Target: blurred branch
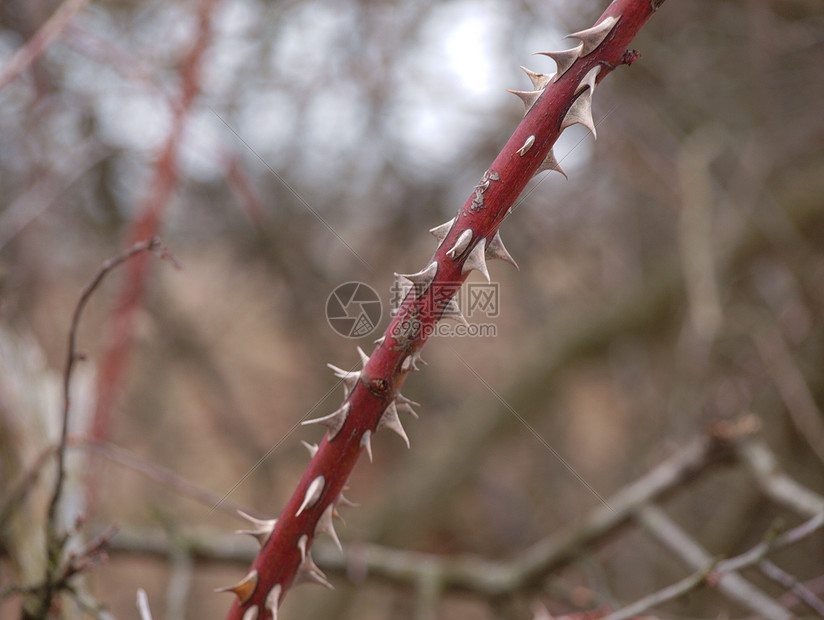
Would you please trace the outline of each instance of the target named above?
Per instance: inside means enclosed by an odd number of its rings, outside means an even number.
[[[29,67],[68,26],[77,13],[87,4],[89,0],[65,0],[52,15],[40,28],[30,40],[14,54],[7,64],[0,71],[0,89],[16,78]]]

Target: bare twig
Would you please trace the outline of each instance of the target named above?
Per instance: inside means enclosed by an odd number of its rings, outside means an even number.
[[[66,0],[40,28],[30,40],[16,52],[9,62],[0,71],[0,89],[13,80],[29,67],[68,26],[77,13],[87,4],[89,0]]]

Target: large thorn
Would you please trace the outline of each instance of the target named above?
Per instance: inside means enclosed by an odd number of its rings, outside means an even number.
[[[325,485],[325,479],[323,475],[319,475],[310,483],[306,490],[304,500],[294,516],[299,516],[306,508],[310,508],[316,504],[320,497]]]
[[[366,430],[363,434],[360,441],[360,446],[365,449],[371,464],[373,461],[372,451],[371,444],[371,430]]]
[[[592,134],[595,140],[597,135],[592,115],[591,105],[592,99],[592,89],[586,89],[576,98],[565,115],[561,125],[561,130],[575,124],[580,124],[587,128]]]
[[[295,584],[308,582],[322,585],[330,589],[334,590],[334,586],[329,582],[325,575],[312,560],[311,555],[307,553],[307,555],[298,568],[298,571],[295,577]]]
[[[551,148],[547,155],[538,168],[535,173],[536,175],[544,171],[553,170],[558,172],[568,179],[567,175],[560,165],[555,156],[553,148],[552,150]]]
[[[525,116],[538,99],[542,93],[542,90],[528,91],[523,91],[509,90],[507,91],[519,97],[525,105]]]
[[[214,592],[228,592],[230,591],[237,595],[239,602],[242,605],[246,604],[251,598],[255,590],[257,584],[258,578],[257,570],[252,569],[240,582],[232,586],[217,588]]]
[[[268,540],[276,524],[277,519],[272,519],[266,520],[258,519],[238,509],[239,514],[253,525],[253,529],[241,530],[236,530],[236,533],[250,535],[257,539],[262,549]]]
[[[474,247],[464,263],[462,269],[462,273],[465,273],[473,269],[480,271],[486,279],[489,284],[490,278],[486,263],[485,252],[486,239],[482,238]]]
[[[438,264],[434,261],[422,271],[412,274],[395,274],[396,276],[405,278],[414,284],[416,292],[416,297],[418,297],[424,293],[431,284],[437,274]]]
[[[347,398],[356,385],[361,376],[361,372],[351,372],[340,368],[332,364],[327,363],[327,367],[331,369],[337,378],[341,379],[344,389],[344,398]]]
[[[301,422],[302,425],[317,424],[321,424],[328,427],[329,441],[333,440],[341,429],[347,418],[349,413],[350,403],[346,402],[337,410],[326,416]]]
[[[529,78],[535,90],[543,90],[552,79],[554,75],[549,75],[535,72],[523,66],[519,67],[524,71]]]
[[[409,449],[410,443],[407,435],[400,421],[394,401],[392,401],[387,407],[381,417],[377,426],[377,430],[384,428],[391,430],[399,435],[404,441]]]
[[[450,230],[455,221],[455,218],[453,218],[448,221],[438,226],[432,228],[428,231],[434,236],[435,236],[439,243],[443,242]]]
[[[258,620],[259,615],[259,611],[258,606],[253,605],[247,609],[242,616],[242,620]]]
[[[511,263],[518,271],[519,267],[515,261],[506,249],[502,241],[499,230],[496,232],[492,239],[486,246],[486,256],[491,259],[498,259]]]
[[[558,51],[544,52],[536,52],[536,54],[548,56],[554,60],[556,64],[556,73],[553,81],[557,81],[572,65],[578,58],[579,54],[583,47],[583,43],[571,49]]]
[[[576,38],[580,40],[582,44],[582,48],[580,52],[580,57],[585,57],[597,48],[604,40],[618,21],[618,18],[614,16],[609,16],[599,23],[592,27],[578,32],[567,35],[565,38]]]
[[[473,234],[471,229],[466,229],[461,233],[453,247],[447,251],[447,255],[454,260],[458,256],[462,254],[466,249],[471,241]]]
[[[340,551],[343,552],[343,548],[335,530],[332,519],[334,512],[334,504],[329,504],[322,514],[316,525],[315,532],[315,537],[320,533],[324,533],[330,536]]]
[[[280,584],[276,584],[268,593],[265,600],[265,608],[269,611],[272,616],[272,620],[277,620],[279,600],[282,592],[282,587]]]

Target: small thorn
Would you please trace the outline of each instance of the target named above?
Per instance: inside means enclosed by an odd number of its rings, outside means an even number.
[[[524,91],[508,90],[508,92],[514,94],[520,98],[524,104],[525,108],[525,116],[527,112],[528,113],[531,108],[539,98],[543,91],[539,90],[533,91]]]
[[[305,508],[310,508],[316,504],[322,493],[325,483],[325,479],[323,475],[319,475],[310,483],[306,490],[304,500],[294,516],[299,516]]]
[[[366,430],[363,434],[360,441],[360,446],[365,449],[371,464],[373,460],[371,445],[371,430]]]
[[[454,260],[465,251],[471,241],[473,234],[472,229],[466,229],[459,236],[455,244],[446,254]]]
[[[546,52],[537,52],[536,54],[544,55],[553,59],[556,63],[556,72],[553,81],[557,81],[572,65],[579,58],[579,53],[583,47],[583,42],[576,47],[566,50]]]
[[[407,435],[400,421],[394,401],[392,401],[387,407],[381,417],[377,426],[377,430],[384,428],[391,430],[399,435],[404,441],[409,449],[410,443]]]
[[[536,175],[544,171],[553,170],[558,172],[568,179],[567,175],[561,167],[554,154],[554,150],[551,148],[547,155],[535,173]]]
[[[233,592],[238,598],[240,604],[243,605],[247,603],[251,598],[255,590],[257,584],[258,578],[257,570],[252,569],[240,582],[232,586],[217,588],[214,592]]]
[[[406,278],[408,280],[412,282],[416,290],[416,297],[420,297],[429,287],[437,274],[438,264],[434,261],[422,271],[412,274],[394,274],[398,277]]]
[[[354,508],[360,505],[349,500],[344,496],[342,492],[341,492],[336,503],[337,505],[345,507],[350,507]]]
[[[413,356],[409,355],[403,359],[401,366],[401,372],[405,372],[409,371],[412,367],[412,357]]]
[[[344,398],[347,398],[351,392],[355,387],[361,376],[361,372],[353,372],[347,371],[327,362],[327,366],[331,369],[336,377],[341,380],[344,388]]]
[[[517,153],[521,156],[525,155],[528,152],[535,142],[535,135],[530,135],[525,141],[523,145],[518,149]]]
[[[597,48],[605,39],[618,21],[618,18],[614,16],[609,16],[593,27],[574,33],[568,35],[564,38],[576,38],[581,41],[582,47],[579,53],[581,57],[585,57]]]
[[[554,75],[549,75],[535,72],[523,66],[519,67],[524,71],[529,78],[535,90],[543,90],[552,79]]]
[[[313,458],[318,451],[320,447],[316,444],[312,444],[301,439],[301,444],[306,448],[310,455],[310,458]]]
[[[356,348],[360,358],[361,364],[362,362],[363,367],[365,367],[369,361],[369,357],[363,350],[360,346],[357,346]]]
[[[425,365],[429,365],[428,364],[425,360],[423,360],[419,351],[415,351],[413,354],[412,364],[414,370],[418,370],[417,363],[421,363]]]
[[[438,226],[432,228],[428,231],[434,236],[435,236],[439,243],[443,242],[450,230],[455,221],[455,218],[453,218],[448,221]]]
[[[503,260],[512,264],[515,268],[519,270],[518,265],[506,249],[502,241],[499,230],[496,232],[492,239],[486,246],[486,258]]]
[[[318,418],[303,421],[300,425],[321,424],[328,427],[329,441],[334,439],[346,421],[349,412],[350,402],[345,402],[339,409],[326,416]]]
[[[474,247],[464,263],[462,269],[462,274],[473,269],[480,271],[489,284],[490,278],[485,257],[485,251],[486,239],[482,238]]]
[[[264,547],[276,525],[277,519],[272,519],[266,520],[258,519],[238,509],[239,514],[253,525],[253,529],[245,530],[236,530],[236,533],[241,534],[250,535],[257,539],[261,547]]]
[[[301,562],[305,561],[307,554],[308,535],[302,534],[299,538],[297,544],[297,548],[299,549],[301,556]]]
[[[276,584],[268,593],[265,600],[265,608],[269,611],[272,616],[272,620],[277,620],[279,602],[282,590],[282,586],[280,584]]]
[[[253,605],[247,609],[242,616],[242,620],[258,620],[258,607],[255,605]]]
[[[310,582],[319,584],[334,590],[334,586],[329,582],[325,575],[312,560],[311,556],[308,552],[298,569],[298,572],[295,578],[296,583]]]
[[[323,512],[316,525],[315,532],[315,537],[320,533],[324,533],[330,536],[335,544],[342,553],[343,551],[342,545],[334,528],[333,522],[334,506],[333,504],[329,504]]]
[[[381,345],[384,343],[386,336],[384,335],[374,341],[375,344]]]
[[[398,393],[394,399],[399,403],[415,406],[421,406],[420,403],[410,399],[399,393]],[[423,360],[418,360],[421,361]]]

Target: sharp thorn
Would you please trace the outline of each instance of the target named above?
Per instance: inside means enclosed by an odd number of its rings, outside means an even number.
[[[356,348],[360,358],[361,364],[362,362],[363,367],[365,367],[369,361],[369,357],[363,350],[360,346],[357,346]]]
[[[265,600],[265,607],[272,616],[272,620],[277,620],[279,602],[282,590],[282,586],[280,584],[276,584],[268,593]]]
[[[347,507],[357,507],[360,505],[349,500],[344,496],[342,492],[340,492],[336,505]]]
[[[266,520],[258,519],[240,510],[236,511],[254,526],[253,529],[243,530],[236,530],[236,533],[253,536],[257,540],[262,548],[268,540],[276,524],[277,519],[272,519]]]
[[[609,16],[597,24],[587,29],[567,35],[565,38],[576,38],[581,41],[582,47],[579,53],[581,57],[585,57],[597,48],[605,39],[618,21],[618,18],[614,16]]]
[[[471,241],[473,234],[471,229],[465,229],[460,235],[456,241],[455,245],[446,253],[450,258],[455,259],[465,251]]]
[[[596,84],[596,79],[601,69],[600,65],[597,65],[589,70],[582,80],[579,83],[574,92],[575,96],[584,89],[589,88],[591,92],[594,91]]]
[[[242,620],[258,620],[259,612],[257,605],[252,605],[245,611],[242,617]]]
[[[384,335],[374,341],[375,344],[381,345],[384,343],[386,336]]]
[[[258,578],[257,570],[252,569],[240,582],[232,586],[217,588],[214,592],[233,592],[238,598],[239,603],[242,605],[246,604],[251,598],[255,590],[257,584]]]
[[[361,376],[361,372],[351,372],[329,363],[326,365],[331,369],[336,377],[341,380],[344,388],[344,398],[347,398],[356,385]]]
[[[310,458],[313,458],[318,451],[320,447],[316,444],[312,444],[301,439],[301,444],[306,448],[310,455]]]
[[[312,560],[311,555],[307,553],[305,558],[299,567],[295,579],[297,583],[308,582],[319,584],[334,590],[333,586],[328,580],[325,575]]]
[[[394,401],[392,401],[387,407],[381,417],[378,424],[377,429],[387,428],[398,434],[403,439],[409,449],[410,445],[408,437],[400,421]]]
[[[527,112],[528,113],[531,108],[539,98],[543,91],[539,90],[531,91],[523,91],[509,90],[507,91],[517,96],[521,99],[524,104],[525,108],[525,116]]]
[[[496,232],[492,239],[486,246],[486,256],[491,259],[496,259],[503,260],[513,265],[517,269],[519,270],[518,265],[506,249],[502,241],[499,230]]]
[[[417,297],[423,294],[431,284],[437,274],[438,264],[434,261],[422,271],[412,274],[394,274],[398,277],[402,277],[412,282],[415,287]]]
[[[323,512],[316,525],[315,532],[315,536],[319,533],[324,533],[330,536],[335,544],[342,553],[343,551],[342,545],[334,528],[333,522],[334,506],[333,504],[329,504]]]
[[[323,475],[319,475],[310,483],[306,490],[303,502],[295,514],[296,517],[300,515],[305,509],[310,508],[316,504],[321,495],[325,485],[325,479]]]
[[[535,142],[535,135],[531,135],[527,137],[524,143],[516,152],[521,156],[525,155],[531,148]]]
[[[339,409],[326,416],[301,422],[301,425],[317,424],[321,424],[328,427],[329,441],[334,439],[346,421],[349,412],[350,402],[345,402]]]
[[[558,172],[568,179],[567,175],[558,162],[554,154],[554,150],[551,148],[547,155],[535,173],[536,175],[544,171],[553,170]]]
[[[543,90],[552,79],[554,75],[549,75],[535,72],[523,66],[519,67],[524,71],[529,78],[535,90]]]
[[[486,239],[482,238],[481,239],[472,250],[464,263],[461,271],[464,273],[473,269],[480,271],[489,284],[490,278],[485,257],[485,251]]]
[[[546,52],[537,52],[536,54],[544,55],[553,59],[556,64],[556,73],[552,81],[557,81],[572,65],[579,58],[579,53],[583,47],[583,42],[574,48],[566,50]]]
[[[308,534],[302,534],[299,538],[297,542],[297,548],[299,549],[301,556],[301,562],[305,561],[307,554]]]
[[[455,297],[452,297],[446,306],[441,316],[441,319],[451,319],[469,328],[469,324],[465,317],[462,313]]]
[[[438,226],[432,228],[428,231],[434,236],[435,236],[439,243],[443,242],[455,221],[455,218],[453,218],[448,221]]]
[[[597,138],[597,134],[592,116],[591,105],[592,95],[592,91],[587,89],[582,92],[574,101],[567,112],[562,122],[561,127],[562,130],[574,124],[580,124],[587,128],[592,134],[594,139]]]
[[[371,444],[371,430],[366,430],[363,434],[360,441],[360,446],[365,449],[370,462],[371,464],[373,461],[372,451]]]

